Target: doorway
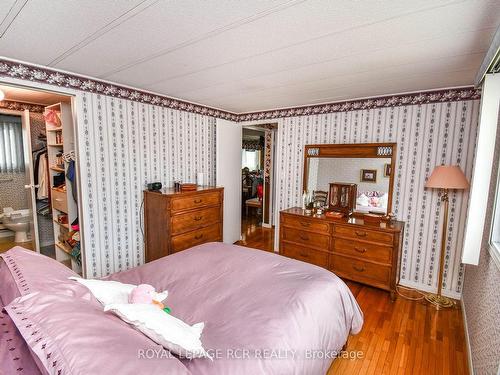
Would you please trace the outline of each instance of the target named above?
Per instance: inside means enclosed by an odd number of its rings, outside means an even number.
[[[33,213],[33,201],[31,193],[25,186],[30,184],[29,147],[30,136],[29,115],[25,112],[0,108],[0,203],[2,207],[0,214],[0,252],[6,251],[12,247],[18,245],[28,249],[38,251],[38,241],[35,228],[37,224],[35,215]]]
[[[274,224],[273,220],[274,184],[274,141],[275,125],[262,125],[246,126],[242,128],[241,165],[241,239],[238,244],[263,250],[274,251]]]
[[[81,259],[68,244],[75,244],[74,238],[79,238],[69,218],[71,210],[78,227],[76,200],[71,197],[71,182],[68,178],[68,169],[72,163],[70,150],[65,149],[74,147],[73,132],[72,103],[71,96],[6,84],[0,84],[0,160],[0,252],[4,252],[17,245],[51,257],[65,264],[77,272],[81,271]],[[77,181],[73,178],[75,186]]]

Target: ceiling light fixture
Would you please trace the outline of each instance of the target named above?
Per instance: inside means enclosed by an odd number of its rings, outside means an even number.
[[[0,101],[4,100],[5,96],[4,92],[1,90],[0,91]]]

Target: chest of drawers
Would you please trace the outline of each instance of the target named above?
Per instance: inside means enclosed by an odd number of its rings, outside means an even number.
[[[329,269],[340,277],[362,283],[389,291],[393,300],[396,294],[396,287],[399,275],[400,257],[404,223],[397,221],[391,223],[367,224],[361,219],[354,218],[346,219],[330,219],[323,215],[315,216],[306,216],[301,208],[291,208],[280,212],[280,254]]]
[[[146,262],[154,260],[162,257],[203,243],[215,241],[222,241],[223,215],[223,188],[209,187],[199,187],[196,191],[182,192],[176,192],[172,189],[164,189],[160,192],[144,191],[144,207],[146,250],[145,256]]]

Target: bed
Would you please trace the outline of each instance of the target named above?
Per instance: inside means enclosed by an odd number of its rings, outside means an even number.
[[[372,191],[358,191],[357,195],[356,204],[356,211],[364,213],[372,213],[387,214],[388,196],[388,192]]]
[[[206,322],[201,341],[214,358],[212,362],[207,358],[189,360],[172,357],[162,362],[163,373],[224,374],[325,374],[332,361],[332,356],[342,348],[350,334],[356,334],[362,327],[363,315],[347,286],[331,272],[315,266],[262,251],[218,243],[209,243],[183,251],[127,271],[110,275],[104,279],[133,284],[149,283],[159,290],[169,290],[166,305],[172,309],[172,314],[190,324],[201,321]],[[57,286],[45,280],[38,285],[35,277],[29,274],[36,271],[29,258],[36,255],[17,248],[8,252],[5,262],[16,284],[21,286],[18,273],[30,287],[29,292],[19,291],[20,295],[29,300],[29,293],[49,290],[52,295],[62,293],[61,299],[78,298],[81,315],[87,310],[96,319],[110,319],[119,331],[119,337],[134,339],[138,346],[144,345],[138,332],[98,309],[99,304],[84,287],[68,281],[65,273]],[[0,296],[6,305],[13,296],[12,287],[2,287]],[[96,333],[80,329],[79,335],[89,335],[89,342]],[[114,353],[111,348],[111,354],[121,356],[120,360],[130,362],[120,353]],[[47,301],[46,306],[51,306],[50,298],[42,295]],[[31,332],[21,332],[25,339]],[[29,309],[38,308],[33,301]],[[6,358],[0,358],[1,368]]]

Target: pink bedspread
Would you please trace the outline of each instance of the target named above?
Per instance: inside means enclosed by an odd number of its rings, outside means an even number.
[[[325,374],[332,361],[332,355],[345,344],[349,334],[359,332],[363,323],[363,315],[355,299],[344,282],[332,273],[324,269],[267,252],[219,243],[211,243],[198,246],[127,271],[111,275],[108,279],[135,284],[148,283],[160,290],[168,290],[169,294],[166,305],[172,309],[172,314],[191,324],[203,321],[206,325],[201,339],[205,346],[214,357],[214,362],[207,359],[184,360],[183,362],[193,374],[233,375],[238,374],[292,375]]]

